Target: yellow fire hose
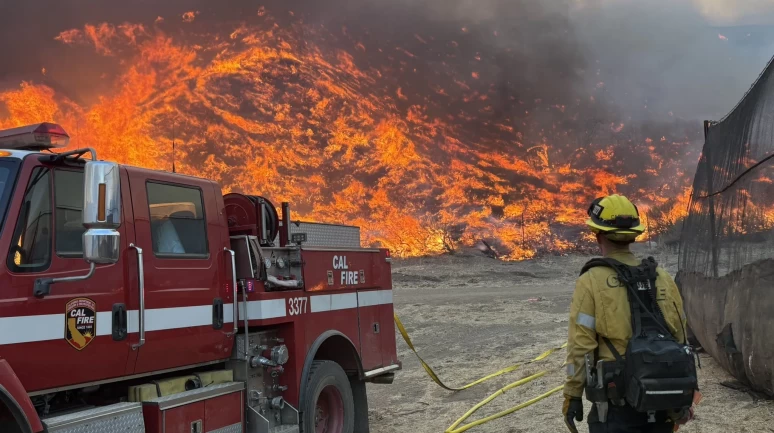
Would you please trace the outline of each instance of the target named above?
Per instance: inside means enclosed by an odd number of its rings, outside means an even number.
[[[536,403],[562,390],[564,385],[559,386],[537,397],[511,408],[470,423],[460,426],[460,424],[482,407],[509,390],[526,384],[547,374],[551,370],[545,370],[514,382],[502,388],[477,404],[446,429],[445,433],[461,433],[477,426],[512,413]],[[399,317],[395,313],[394,321],[405,342],[413,352],[429,376],[436,384],[449,391],[458,391],[466,389],[507,373],[512,372],[523,366],[541,361],[557,351],[566,347],[566,343],[561,346],[550,349],[528,362],[513,365],[500,370],[461,387],[456,388],[445,385],[433,370],[421,357],[417,352],[406,330]]]

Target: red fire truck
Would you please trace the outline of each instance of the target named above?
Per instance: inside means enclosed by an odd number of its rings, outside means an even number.
[[[312,432],[343,433],[368,431],[366,383],[390,383],[401,366],[396,354],[389,251],[361,248],[358,227],[292,222],[287,204],[282,202],[281,215],[267,198],[232,193],[224,196],[218,184],[210,180],[99,161],[92,149],[53,152],[69,144],[68,134],[57,124],[45,123],[0,131],[0,254],[6,258],[0,268],[0,433],[61,433],[92,432],[150,433]]]

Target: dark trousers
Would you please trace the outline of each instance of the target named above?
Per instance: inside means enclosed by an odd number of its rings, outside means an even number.
[[[594,405],[588,417],[589,429],[589,433],[672,433],[674,425],[665,412],[658,412],[655,414],[656,422],[648,423],[648,414],[635,411],[631,406],[615,406],[610,403],[606,423],[599,422],[596,405]]]

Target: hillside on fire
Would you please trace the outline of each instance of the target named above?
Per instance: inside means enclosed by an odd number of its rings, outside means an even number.
[[[524,259],[540,254],[583,250],[587,245],[578,229],[589,199],[616,191],[639,197],[653,237],[664,234],[686,213],[692,173],[700,151],[701,127],[669,111],[651,108],[645,100],[635,112],[618,109],[613,92],[607,89],[605,70],[587,56],[564,12],[525,1],[506,8],[504,2],[487,2],[498,13],[481,17],[435,16],[424,10],[381,7],[374,2],[334,15],[329,8],[302,2],[235,2],[233,9],[218,9],[201,2],[174,1],[156,9],[99,6],[82,13],[65,13],[41,33],[3,51],[14,58],[0,82],[0,127],[11,127],[46,120],[61,123],[72,136],[71,147],[94,146],[105,159],[163,170],[175,171],[219,180],[225,190],[265,195],[276,202],[292,201],[297,218],[310,221],[351,223],[363,227],[364,245],[382,245],[400,257],[445,253],[485,240],[505,259]],[[31,7],[20,5],[17,17],[31,13]]]
[[[0,272],[0,433],[110,431],[113,425],[125,432],[376,433],[544,433],[664,429],[683,433],[774,432],[774,319],[774,187],[774,0],[666,0],[63,0],[44,2],[7,0],[0,8],[0,239],[5,265]]]

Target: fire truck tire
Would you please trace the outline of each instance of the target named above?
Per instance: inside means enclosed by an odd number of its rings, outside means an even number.
[[[0,432],[5,433],[32,433],[32,430],[23,413],[19,407],[11,400],[9,395],[5,393],[5,389],[0,385]]]
[[[306,401],[302,404],[303,412],[301,423],[301,433],[354,433],[355,411],[354,400],[348,377],[343,369],[336,363],[332,361],[314,361],[310,371],[305,394]]]
[[[19,425],[15,421],[11,420],[0,420],[0,431],[4,433],[23,433],[23,431]]]

